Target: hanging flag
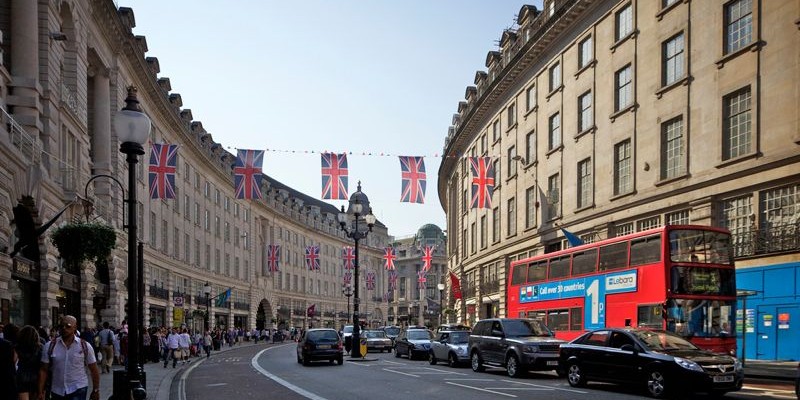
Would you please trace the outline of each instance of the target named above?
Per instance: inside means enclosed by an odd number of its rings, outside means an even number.
[[[315,304],[311,304],[307,309],[307,316],[309,317],[313,317],[315,313]]]
[[[374,290],[375,288],[376,280],[376,276],[375,272],[372,271],[368,271],[366,275],[366,286],[367,290]]]
[[[426,272],[425,270],[421,270],[417,272],[418,278],[418,288],[421,289],[425,289],[426,287]]]
[[[491,198],[495,183],[494,170],[491,157],[469,157],[472,178],[471,185],[471,197],[470,208],[491,208]]]
[[[423,250],[423,257],[422,255],[423,267],[424,271],[428,272],[431,268],[433,256],[434,246],[425,246]]]
[[[560,226],[558,226],[559,228],[563,233],[565,237],[568,241],[571,247],[574,247],[579,246],[584,244],[583,240],[579,238],[579,237]]]
[[[262,166],[264,150],[248,150],[238,149],[237,154],[237,158],[234,167],[235,195],[236,199],[261,199],[262,197],[260,186],[262,178]]]
[[[462,293],[460,287],[460,282],[457,276],[451,271],[450,270],[451,290],[455,299],[462,299]]]
[[[430,313],[438,314],[440,311],[440,306],[438,302],[434,299],[427,297],[426,296],[427,307],[427,311],[432,312]]]
[[[228,288],[224,293],[218,296],[216,302],[215,306],[218,307],[222,307],[228,300],[231,295],[231,288]]]
[[[348,172],[347,158],[345,153],[340,154],[330,153],[321,153],[322,175],[322,199],[347,200]]]
[[[389,286],[391,290],[395,290],[397,289],[397,285],[398,275],[396,271],[392,270],[390,271],[389,272]]]
[[[306,246],[306,265],[310,271],[319,271],[319,246]]]
[[[424,200],[426,185],[426,175],[424,161],[423,157],[399,156],[401,167],[401,202],[418,203],[423,204]]]
[[[392,247],[386,247],[385,249],[385,253],[383,257],[385,261],[385,266],[387,270],[394,270],[395,268],[394,260],[396,260],[396,253],[394,248]]]
[[[353,247],[349,246],[345,246],[342,250],[343,265],[345,270],[350,270],[354,268],[355,255]]]
[[[268,270],[271,272],[275,272],[279,271],[280,253],[280,245],[269,245],[267,250]]]
[[[350,285],[352,281],[352,273],[348,271],[349,272],[345,272],[343,276],[343,284],[346,285]]]
[[[383,296],[383,301],[385,302],[389,302],[390,296],[390,292],[385,292]]]
[[[177,166],[177,156],[178,144],[165,144],[153,143],[152,145],[149,166],[149,186],[151,199],[175,199],[175,177]]]

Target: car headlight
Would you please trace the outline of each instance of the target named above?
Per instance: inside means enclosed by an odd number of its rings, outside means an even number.
[[[538,346],[532,345],[527,345],[523,347],[523,352],[530,353],[534,353],[539,351],[539,350]]]
[[[686,369],[701,372],[703,372],[703,369],[696,362],[688,360],[683,358],[677,357],[673,358],[677,364]]]
[[[735,372],[740,372],[744,369],[743,368],[741,361],[737,358],[734,358],[734,368]]]

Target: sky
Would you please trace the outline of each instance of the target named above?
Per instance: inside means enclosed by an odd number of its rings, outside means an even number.
[[[237,149],[265,150],[263,173],[309,196],[321,199],[321,164],[319,152],[348,152],[349,194],[355,193],[358,180],[369,199],[374,213],[395,237],[411,236],[424,224],[433,223],[445,230],[445,215],[438,197],[437,176],[447,130],[467,87],[474,84],[475,71],[484,70],[487,51],[496,50],[503,30],[515,26],[516,16],[523,4],[533,4],[541,9],[541,1],[488,0],[318,1],[229,0],[117,0],[118,6],[133,8],[136,24],[133,34],[146,36],[149,57],[158,57],[162,77],[169,77],[173,93],[180,93],[184,105],[220,145],[235,155]],[[398,155],[425,156],[427,186],[424,204],[400,203],[401,177]],[[347,203],[343,200],[324,200],[338,208]]]

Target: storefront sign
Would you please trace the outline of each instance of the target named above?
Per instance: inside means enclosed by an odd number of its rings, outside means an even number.
[[[173,311],[173,327],[179,327],[184,321],[184,310],[181,308],[174,308]]]
[[[779,313],[778,316],[778,329],[789,329],[790,315],[789,313]]]
[[[773,315],[771,314],[767,314],[763,315],[763,326],[766,327],[771,327],[773,324]]]
[[[755,310],[753,309],[749,309],[745,310],[745,332],[747,333],[751,333],[755,332]]]

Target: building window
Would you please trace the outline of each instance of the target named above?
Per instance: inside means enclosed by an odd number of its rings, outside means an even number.
[[[547,196],[548,210],[548,218],[553,219],[559,216],[560,204],[560,181],[559,174],[555,174],[548,178],[548,192]]]
[[[760,194],[761,200],[761,214],[760,223],[761,233],[760,237],[765,238],[760,244],[764,247],[760,249],[768,252],[792,250],[797,248],[798,228],[798,215],[800,215],[800,183],[764,191]]]
[[[554,15],[555,11],[555,0],[552,0],[548,2],[546,6],[548,14],[547,13],[548,17],[552,17]]]
[[[481,231],[480,240],[480,247],[483,249],[487,247],[488,226],[487,225],[487,217],[488,216],[484,215],[480,217],[480,233]]]
[[[169,241],[168,229],[168,225],[166,220],[162,220],[161,229],[161,249],[163,253],[168,254],[169,254],[169,249],[168,245]]]
[[[550,67],[549,72],[549,91],[552,92],[559,88],[561,85],[561,74],[560,63],[556,63]]]
[[[510,236],[516,234],[516,213],[515,198],[512,198],[507,201],[507,235]]]
[[[221,196],[219,189],[215,189],[215,193],[214,197],[215,205],[219,205],[220,204]]]
[[[629,4],[615,14],[615,41],[619,41],[626,37],[633,32],[633,17],[632,8],[631,4]]]
[[[676,82],[682,78],[685,74],[683,67],[685,63],[683,59],[683,31],[665,42],[661,46],[662,57],[664,58],[664,63],[661,67],[663,74],[661,78],[661,85],[666,86]]]
[[[500,241],[500,211],[499,207],[495,207],[492,211],[492,224],[493,242],[496,243]]]
[[[191,219],[190,218],[190,199],[188,195],[184,195],[184,218],[187,220]]]
[[[486,155],[488,150],[487,135],[485,134],[481,136],[480,143],[481,147],[480,151],[482,157]]]
[[[675,212],[669,213],[665,215],[665,220],[667,225],[686,225],[690,223],[689,214],[689,210],[681,210]]]
[[[533,85],[526,90],[525,100],[526,98],[526,111],[530,111],[531,110],[537,105],[536,92],[536,87],[537,86]]]
[[[592,186],[591,159],[586,159],[578,163],[578,180],[577,184],[578,190],[578,196],[577,200],[579,209],[585,207],[592,205]]]
[[[637,231],[644,231],[650,229],[656,228],[661,226],[661,219],[659,215],[652,217],[637,221]]]
[[[210,214],[208,210],[204,210],[204,227],[206,231],[210,231]]]
[[[184,234],[184,262],[189,263],[191,259],[190,237],[188,234]]]
[[[579,52],[578,56],[579,60],[579,69],[583,68],[590,64],[593,60],[593,41],[592,36],[589,36],[583,40],[579,44]]]
[[[632,186],[631,151],[631,140],[626,140],[614,146],[614,195],[619,195],[631,192],[632,190]]]
[[[555,112],[549,119],[548,150],[553,150],[561,145],[560,122],[560,114]]]
[[[724,13],[726,30],[725,35],[725,54],[733,53],[751,43],[752,39],[752,0],[737,0],[725,5]]]
[[[525,162],[529,164],[535,161],[536,154],[535,151],[535,142],[536,138],[535,136],[535,132],[531,132],[526,135]]]
[[[221,233],[221,222],[219,216],[215,216],[214,219],[215,223],[214,224],[214,233],[216,237],[220,237]]]
[[[207,198],[209,198],[210,194],[210,184],[207,180],[204,185],[204,196]]]
[[[675,3],[680,0],[662,0],[662,9],[664,9]]]
[[[215,273],[219,274],[220,272],[221,274],[221,258],[220,251],[219,249],[215,249]]]
[[[739,197],[723,200],[721,205],[722,213],[720,223],[731,232],[732,238],[732,245],[734,249],[734,255],[739,256],[750,255],[754,253],[751,243],[752,241],[751,235],[753,227],[751,220],[753,215],[752,198],[751,194]]]
[[[723,103],[724,114],[723,155],[724,160],[735,158],[750,153],[752,140],[751,135],[751,96],[750,87],[748,86],[725,97]]]
[[[196,267],[201,267],[200,250],[200,243],[199,239],[195,239],[194,256],[194,262]]]
[[[592,94],[590,90],[579,97],[578,99],[579,117],[578,121],[579,133],[588,130],[593,124],[592,101]]]
[[[616,226],[615,233],[617,237],[626,235],[630,234],[634,232],[633,228],[633,224],[634,223],[630,222],[629,223],[625,223],[617,225]]]
[[[156,241],[156,232],[158,228],[157,225],[156,221],[156,216],[155,212],[151,212],[150,215],[150,244],[153,248],[157,248]]]
[[[619,111],[629,106],[632,102],[632,69],[630,64],[615,72],[615,111]]]
[[[682,126],[682,118],[679,117],[662,124],[661,157],[661,179],[669,179],[681,176],[686,173]]]
[[[470,228],[470,252],[475,254],[476,250],[476,240],[477,236],[476,223],[472,221]]]
[[[507,115],[508,127],[510,128],[514,125],[516,124],[516,107],[515,103],[512,103],[507,109]]]
[[[510,146],[507,152],[508,172],[509,178],[517,174],[517,160],[513,158],[517,156],[516,150],[516,146]]]
[[[500,136],[500,120],[498,119],[493,122],[492,129],[492,135],[493,141],[495,141],[499,140]]]
[[[500,158],[496,158],[498,159],[493,160],[492,165],[493,163],[495,182],[495,189],[499,184],[499,180],[502,175],[501,174],[501,167]]]
[[[526,199],[525,228],[528,229],[534,227],[536,224],[536,187],[534,186],[526,189]]]

